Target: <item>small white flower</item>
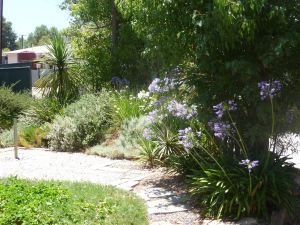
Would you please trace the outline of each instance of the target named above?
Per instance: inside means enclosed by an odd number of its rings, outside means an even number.
[[[150,94],[150,92],[147,92],[143,90],[139,92],[137,96],[139,100],[140,99],[144,99],[149,98]]]

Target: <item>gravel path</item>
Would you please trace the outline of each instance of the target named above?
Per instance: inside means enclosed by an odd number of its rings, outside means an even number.
[[[50,180],[48,179],[75,181],[84,181],[115,186],[130,190],[131,188],[141,180],[149,175],[150,171],[144,170],[139,170],[134,162],[117,160],[112,160],[95,156],[86,155],[81,153],[72,153],[74,154],[58,152],[58,153],[49,151],[42,149],[24,150],[20,150],[19,153],[20,160],[14,160],[12,149],[2,149],[0,155],[0,177],[17,176],[22,178],[35,179],[43,179]]]
[[[136,162],[124,160],[112,160],[95,156],[78,153],[72,153],[52,152],[45,149],[41,149],[19,150],[19,156],[20,160],[15,160],[13,156],[13,148],[7,148],[5,149],[0,149],[0,178],[12,176],[17,176],[21,178],[44,180],[77,181],[84,181],[107,185],[112,185],[127,190],[132,191],[144,199],[148,207],[149,217],[151,224],[195,225],[199,224],[198,219],[198,214],[193,212],[186,203],[186,194],[177,192],[177,189],[170,189],[166,186],[162,187],[152,180],[159,181],[165,176],[161,169],[152,170],[144,169]]]

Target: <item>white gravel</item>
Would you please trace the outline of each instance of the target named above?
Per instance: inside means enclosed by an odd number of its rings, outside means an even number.
[[[0,177],[18,176],[18,177],[23,178],[45,180],[49,180],[84,181],[108,185],[112,185],[129,190],[142,179],[148,176],[151,172],[148,170],[136,169],[137,166],[135,162],[123,160],[112,160],[95,156],[88,155],[80,153],[59,153],[48,151],[45,149],[35,149],[25,150],[21,149],[19,152],[19,160],[13,159],[13,148],[8,148],[4,149],[0,149]]]

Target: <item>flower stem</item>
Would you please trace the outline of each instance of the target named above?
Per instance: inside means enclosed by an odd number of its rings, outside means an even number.
[[[232,117],[231,116],[229,111],[227,111],[228,114],[232,124],[233,124],[234,127],[237,133],[242,149],[243,153],[244,153],[244,157],[247,158],[248,158],[247,149],[244,142],[238,129],[233,121]]]
[[[249,171],[248,175],[249,173],[249,185],[250,183],[249,188],[249,194],[251,197],[252,187],[252,181],[250,171]]]

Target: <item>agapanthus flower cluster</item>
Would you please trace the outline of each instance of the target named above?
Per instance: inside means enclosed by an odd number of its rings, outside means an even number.
[[[214,106],[213,105],[213,109],[215,113],[219,119],[223,117],[224,111],[224,105],[222,102],[218,104]]]
[[[125,86],[129,86],[130,82],[125,78],[121,78],[117,76],[113,76],[115,77],[112,77],[111,82],[112,86],[116,87]]]
[[[149,128],[145,128],[143,132],[143,135],[145,139],[150,141],[152,139],[153,135],[153,131]]]
[[[282,84],[277,80],[271,82],[263,81],[262,81],[258,83],[258,86],[260,90],[260,94],[261,100],[263,100],[269,97],[272,98],[281,90],[282,86]]]
[[[150,112],[149,112],[147,116],[147,119],[152,123],[154,123],[158,121],[159,119],[160,118],[158,114],[159,114],[159,111],[158,110],[154,110]]]
[[[237,109],[237,105],[234,100],[229,100],[228,103],[228,110],[231,111],[236,111]]]
[[[165,102],[169,100],[170,99],[166,96],[163,96],[161,97],[157,100],[152,103],[153,108],[154,107],[158,107],[162,106]]]
[[[192,128],[189,127],[182,130],[179,130],[178,132],[179,140],[181,141],[177,142],[182,145],[183,145],[184,149],[187,151],[188,151],[194,147],[193,133]]]
[[[197,108],[195,105],[189,106],[188,105],[184,103],[180,103],[175,100],[173,100],[168,104],[167,109],[173,116],[178,117],[184,119],[190,119],[193,117],[197,116]]]
[[[174,79],[166,78],[165,78],[162,80],[158,78],[155,78],[149,86],[148,89],[150,93],[164,93],[174,89],[175,87],[175,83]]]
[[[214,132],[214,136],[218,138],[223,140],[227,135],[228,137],[228,133],[229,133],[231,128],[230,124],[226,123],[218,122],[210,122],[209,125],[212,129]]]
[[[244,159],[246,160],[242,160],[239,164],[247,167],[250,174],[252,172],[253,168],[257,167],[258,165],[259,167],[259,161],[257,160],[251,161],[248,159]]]
[[[230,100],[226,103],[222,102],[214,106],[213,105],[213,109],[218,119],[221,119],[223,117],[224,113],[227,109],[229,111],[233,111],[237,110],[237,105],[234,100]]]

